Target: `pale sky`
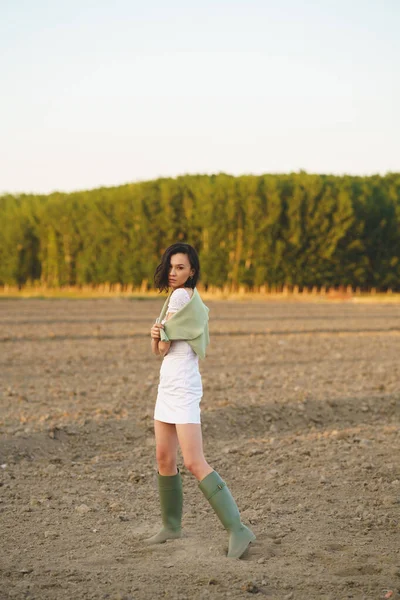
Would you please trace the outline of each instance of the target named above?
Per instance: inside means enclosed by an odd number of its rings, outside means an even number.
[[[304,170],[315,173],[366,174],[400,171],[400,0],[391,0],[167,0],[1,0],[0,5],[0,193],[69,191],[184,174],[206,173],[255,174]]]

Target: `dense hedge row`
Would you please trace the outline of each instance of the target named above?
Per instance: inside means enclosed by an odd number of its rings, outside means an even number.
[[[181,240],[194,245],[199,252],[202,266],[202,283],[206,285],[229,286],[291,285],[308,286],[350,285],[371,288],[400,290],[400,174],[366,177],[299,174],[232,177],[224,174],[209,176],[185,176],[67,194],[0,196],[0,284],[23,285],[37,280],[47,285],[99,284],[104,282],[140,285],[146,279],[151,285],[153,273],[163,251],[169,244]]]

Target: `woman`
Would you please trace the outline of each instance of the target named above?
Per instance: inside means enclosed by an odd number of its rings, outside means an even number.
[[[151,329],[151,342],[152,352],[163,357],[154,416],[159,489],[163,526],[157,534],[148,539],[146,543],[161,543],[181,536],[182,498],[182,487],[181,476],[177,467],[177,449],[180,444],[185,466],[198,479],[200,488],[229,534],[228,558],[240,558],[255,537],[251,530],[242,524],[237,506],[226,484],[207,462],[203,453],[200,413],[200,402],[203,390],[198,364],[199,358],[204,358],[206,347],[209,342],[208,327],[208,309],[201,300],[196,287],[200,271],[198,255],[193,247],[184,243],[176,243],[166,249],[154,277],[156,286],[161,291],[171,289],[158,319]]]

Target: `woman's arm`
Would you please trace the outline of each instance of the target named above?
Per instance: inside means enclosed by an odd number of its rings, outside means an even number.
[[[167,354],[169,350],[171,345],[171,341],[168,342],[159,340],[158,345],[159,354],[163,356],[163,357]],[[168,313],[166,317],[166,321],[167,320],[172,317],[174,313]]]
[[[160,355],[160,352],[158,346],[159,342],[160,341],[156,339],[152,339],[151,342],[151,347],[152,353],[156,355]]]
[[[163,356],[163,357],[168,353],[171,343],[172,342],[167,342],[159,340],[158,345],[159,354]]]
[[[159,323],[155,323],[151,329],[151,347],[152,353],[156,355],[160,355],[160,351],[159,350],[158,345],[160,341],[160,329],[165,327],[163,325]]]

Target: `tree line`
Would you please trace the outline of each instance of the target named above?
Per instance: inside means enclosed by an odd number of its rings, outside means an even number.
[[[199,253],[201,264],[201,281],[204,286],[256,289],[260,286],[346,286],[400,290],[400,173],[365,177],[322,175],[300,173],[268,174],[259,176],[189,175],[71,193],[0,195],[0,284],[23,286],[37,282],[47,286],[98,285],[106,282],[151,287],[154,271],[165,248],[176,241],[191,243]]]

